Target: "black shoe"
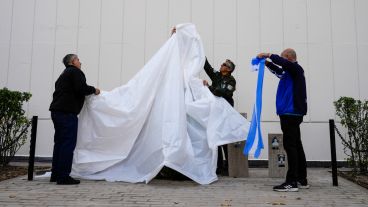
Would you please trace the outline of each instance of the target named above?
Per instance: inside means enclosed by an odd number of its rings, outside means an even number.
[[[228,168],[227,170],[226,168],[222,170],[221,175],[224,176],[229,176]]]
[[[298,191],[298,187],[296,182],[286,182],[280,185],[276,186],[273,187],[274,192],[275,191],[282,192],[296,192]]]
[[[216,174],[218,175],[225,176],[229,176],[228,169],[221,167],[216,169]]]
[[[68,177],[60,179],[57,180],[57,184],[60,185],[75,185],[80,183],[80,181],[73,178],[69,176]]]
[[[308,180],[306,179],[302,179],[304,180],[299,180],[297,183],[299,188],[304,189],[309,189],[310,187],[309,183],[308,185]]]
[[[56,182],[57,180],[57,178],[56,173],[51,173],[50,182]]]
[[[56,182],[57,180],[56,176],[51,176],[50,178],[50,182]]]

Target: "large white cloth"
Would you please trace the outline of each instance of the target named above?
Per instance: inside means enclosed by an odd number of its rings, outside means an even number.
[[[229,143],[245,140],[249,129],[249,122],[228,104],[225,99],[213,96],[211,92],[203,84],[198,75],[203,68],[205,57],[202,42],[193,24],[184,24],[176,26],[177,31],[127,84],[96,96],[87,97],[79,118],[79,126],[77,146],[74,152],[72,175],[87,179],[103,179],[109,181],[148,182],[157,175],[164,165],[183,174],[201,184],[208,184],[217,180],[216,172],[217,158],[217,146]]]

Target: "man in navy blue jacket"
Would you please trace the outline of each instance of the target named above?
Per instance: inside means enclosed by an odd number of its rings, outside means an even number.
[[[52,168],[52,172],[50,182],[56,182],[60,185],[71,185],[78,184],[81,182],[69,176],[72,167],[73,153],[76,146],[78,125],[78,116],[84,104],[85,96],[93,94],[97,95],[100,93],[100,89],[87,85],[85,76],[81,68],[81,63],[77,55],[73,54],[68,54],[63,58],[63,62],[66,67],[55,83],[55,90],[53,94],[53,99],[49,109],[51,112],[51,116],[55,129]]]
[[[307,177],[307,169],[306,159],[301,139],[300,130],[300,125],[303,121],[303,117],[307,112],[307,107],[306,84],[303,68],[298,63],[296,53],[293,49],[289,48],[281,52],[281,57],[275,54],[265,53],[261,53],[257,56],[260,58],[268,58],[273,62],[266,61],[266,65],[272,73],[273,73],[280,79],[277,91],[276,102],[277,113],[280,118],[280,122],[283,135],[283,142],[288,161],[288,169],[285,182],[282,184],[274,187],[273,190],[282,192],[289,191],[298,191],[298,183],[300,188],[309,188]]]

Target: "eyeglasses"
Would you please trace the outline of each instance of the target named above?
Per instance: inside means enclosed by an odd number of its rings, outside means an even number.
[[[229,68],[230,70],[231,68],[231,67],[230,63],[226,62],[225,62],[220,66],[224,66]]]
[[[71,64],[74,60],[78,59],[78,57],[76,54],[71,60],[70,62]]]

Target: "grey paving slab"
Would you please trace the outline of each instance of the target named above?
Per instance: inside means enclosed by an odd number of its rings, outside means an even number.
[[[243,206],[247,207],[280,206],[292,206],[299,207],[314,206],[332,207],[341,206],[361,207],[368,206],[368,190],[361,187],[345,179],[339,178],[339,187],[332,187],[331,175],[327,169],[318,169],[312,168],[308,170],[311,189],[299,189],[299,192],[295,192],[281,193],[272,191],[273,186],[281,183],[283,179],[268,178],[268,169],[250,169],[250,178],[238,178],[220,177],[218,182],[208,185],[199,185],[191,181],[180,181],[154,180],[147,184],[142,183],[134,184],[122,182],[114,182],[82,180],[81,185],[71,186],[62,186],[51,183],[45,178],[39,178],[33,181],[27,181],[25,176],[1,182],[0,183],[0,206],[51,206],[55,207],[66,206],[137,206],[141,207],[188,206]]]

